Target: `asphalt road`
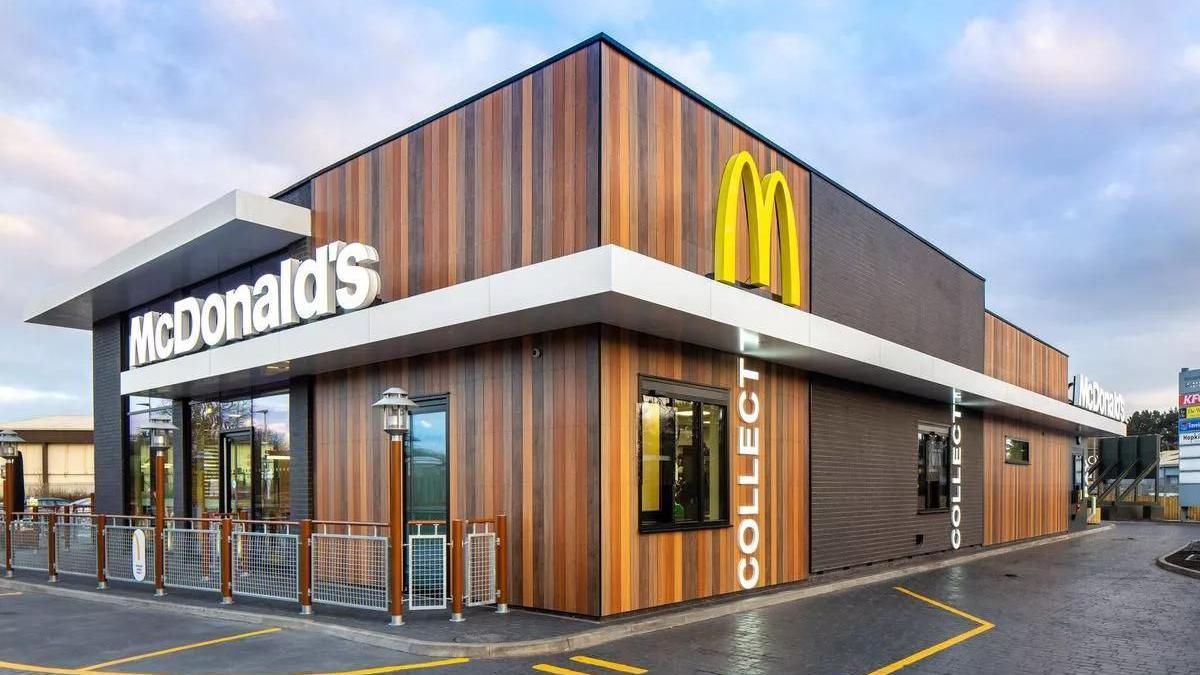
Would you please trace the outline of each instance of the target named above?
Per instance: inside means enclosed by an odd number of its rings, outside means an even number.
[[[1200,581],[1163,571],[1154,565],[1154,558],[1200,537],[1200,526],[1128,523],[1106,533],[1019,551],[901,579],[897,583],[873,585],[633,637],[580,652],[549,657],[489,660],[433,659],[363,645],[308,631],[197,618],[155,609],[133,609],[34,592],[0,596],[0,666],[8,672],[355,673],[431,670],[448,673],[669,673],[869,673],[885,669],[937,673],[1200,673],[1200,643],[1193,628],[1200,624]]]

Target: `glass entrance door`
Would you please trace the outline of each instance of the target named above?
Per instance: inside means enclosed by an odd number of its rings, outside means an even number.
[[[438,521],[444,523],[448,520],[448,405],[444,396],[435,399],[418,401],[419,407],[411,412],[410,441],[405,452],[405,481],[404,492],[406,521]]]
[[[252,429],[225,432],[221,436],[221,482],[220,491],[221,511],[243,519],[257,519],[261,516],[255,502],[254,485],[254,471],[255,437]]]

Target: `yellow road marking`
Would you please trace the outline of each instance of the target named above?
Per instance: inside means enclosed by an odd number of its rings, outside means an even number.
[[[571,657],[572,661],[608,669],[619,672],[640,675],[648,672],[646,669],[587,656],[581,655]]]
[[[82,672],[95,671],[102,668],[156,657],[198,648],[277,632],[282,629],[276,627],[272,627],[189,644],[131,656],[101,663],[79,669]]]
[[[7,670],[25,672],[41,673],[51,675],[78,675],[92,672],[80,669],[68,668],[59,668],[47,666],[0,661],[0,670]],[[136,675],[127,673],[120,673],[113,671],[105,671],[105,675]]]
[[[918,662],[932,655],[969,639],[993,628],[994,624],[974,616],[968,613],[901,587],[897,586],[895,590],[978,624],[976,627],[931,646],[871,672],[870,675],[886,675]]]
[[[588,675],[580,671],[560,667],[543,663],[532,666],[532,669],[543,672],[551,673],[555,675]]]
[[[319,674],[322,675],[372,675],[402,671],[415,670],[460,664],[469,662],[469,658],[463,657],[454,657],[445,659],[416,663],[377,667],[365,669],[345,671],[339,671],[331,673]]]

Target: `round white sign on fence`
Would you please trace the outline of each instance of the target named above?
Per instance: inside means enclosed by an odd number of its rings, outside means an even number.
[[[131,539],[131,561],[133,578],[137,581],[144,581],[146,574],[146,539],[144,530],[137,529],[133,531]]]

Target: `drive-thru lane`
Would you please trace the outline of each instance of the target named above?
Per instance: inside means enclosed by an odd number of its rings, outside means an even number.
[[[415,656],[302,630],[210,619],[32,592],[0,596],[0,660],[14,670],[67,673],[89,672],[286,673],[341,672],[372,673],[435,670],[450,673],[790,673],[955,672],[1102,672],[1193,673],[1200,651],[1188,628],[1200,623],[1199,582],[1156,568],[1154,558],[1200,535],[1200,526],[1124,523],[1108,533],[1013,552],[923,574],[632,637],[585,650],[549,657],[485,660]]]

